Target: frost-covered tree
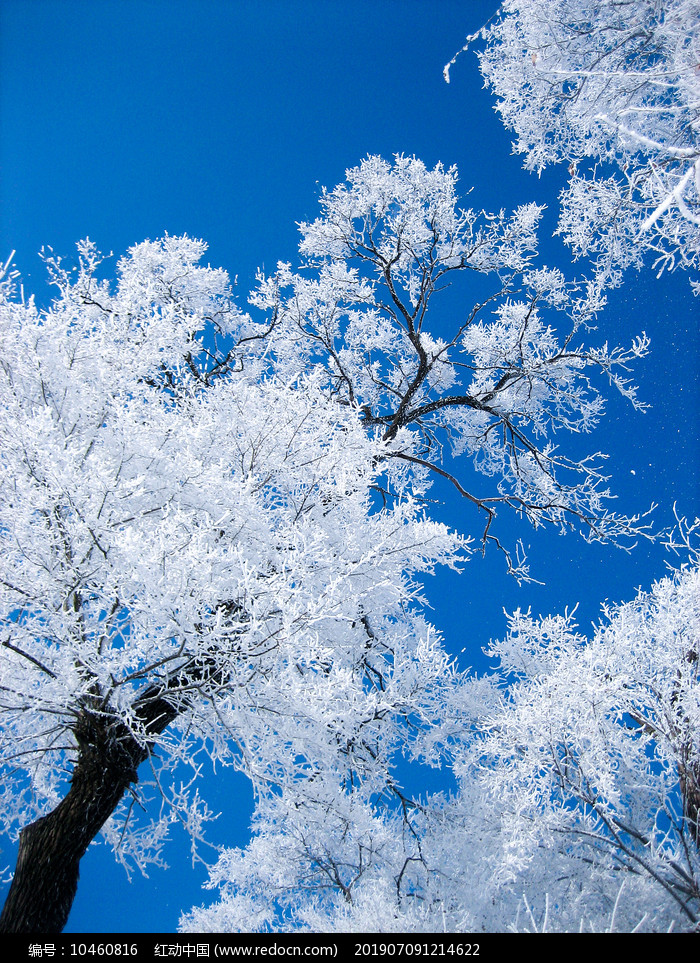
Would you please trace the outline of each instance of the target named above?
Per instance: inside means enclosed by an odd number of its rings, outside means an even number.
[[[302,266],[261,279],[251,301],[265,312],[256,322],[233,305],[226,273],[199,265],[206,246],[183,236],[138,244],[118,263],[116,282],[105,281],[94,245],[83,242],[74,271],[48,258],[58,296],[46,309],[15,291],[8,275],[0,288],[0,751],[3,830],[21,834],[17,867],[0,923],[3,930],[61,930],[75,894],[80,857],[98,832],[105,834],[119,857],[142,866],[157,856],[174,818],[199,840],[209,812],[196,784],[203,759],[237,767],[251,777],[260,801],[256,821],[269,820],[274,803],[339,819],[355,840],[381,800],[395,800],[399,822],[410,830],[410,807],[393,769],[399,755],[436,760],[451,726],[443,720],[454,675],[436,633],[421,616],[420,576],[438,564],[455,565],[469,554],[468,540],[428,518],[421,500],[433,476],[446,475],[484,514],[482,542],[499,544],[493,522],[499,506],[513,507],[536,524],[577,525],[591,539],[623,539],[639,530],[639,521],[609,513],[597,458],[568,458],[551,444],[552,432],[592,430],[603,405],[591,379],[597,371],[637,404],[625,374],[629,361],[647,351],[644,337],[627,350],[585,346],[589,324],[604,299],[595,280],[580,291],[555,271],[532,267],[538,209],[488,217],[456,207],[455,171],[428,170],[417,160],[369,158],[322,200],[323,217],[302,227]],[[454,318],[429,325],[428,310],[448,274],[492,284],[480,300],[464,292]],[[472,457],[490,489],[475,496],[439,459],[446,444]],[[150,825],[141,826],[136,814],[154,794],[161,798]],[[551,313],[564,329],[560,336],[544,315]],[[318,822],[308,819],[309,848]],[[330,864],[322,872],[344,879]]]
[[[631,602],[605,609],[605,621],[590,640],[578,633],[570,615],[537,621],[519,611],[511,618],[508,638],[492,646],[489,653],[499,660],[501,673],[511,682],[507,702],[489,717],[483,742],[478,745],[478,763],[489,798],[500,808],[505,864],[527,881],[544,914],[546,894],[550,927],[611,924],[622,928],[695,928],[700,922],[700,682],[700,570],[694,566],[662,579]]]
[[[628,265],[641,265],[650,252],[657,272],[680,266],[690,269],[696,289],[700,254],[700,2],[689,0],[504,0],[493,23],[468,39],[467,47],[480,38],[486,42],[478,54],[485,79],[498,98],[497,108],[506,126],[515,133],[514,150],[524,155],[526,168],[539,172],[558,160],[569,163],[569,184],[563,192],[559,231],[577,254],[592,254],[614,272]]]
[[[393,164],[374,156],[347,172],[347,182],[321,195],[322,217],[300,225],[302,262],[298,271],[283,263],[271,277],[261,276],[251,303],[266,311],[270,330],[269,355],[283,378],[313,368],[337,404],[360,409],[365,427],[384,443],[392,486],[408,469],[415,494],[421,476],[442,475],[483,514],[482,543],[499,542],[490,527],[501,505],[515,510],[535,524],[580,530],[589,540],[623,540],[638,528],[639,519],[619,516],[606,509],[606,479],[601,473],[602,455],[571,459],[553,442],[557,432],[589,433],[598,422],[604,405],[593,379],[601,374],[636,406],[641,407],[628,377],[630,361],[647,353],[648,341],[643,334],[627,349],[585,343],[606,297],[599,276],[578,284],[567,282],[560,270],[534,266],[540,208],[532,204],[519,207],[511,216],[458,208],[456,168],[428,170],[420,160],[397,156]],[[468,489],[446,466],[463,464],[467,457],[481,474],[499,479],[496,489],[484,493],[473,482]],[[434,306],[449,285],[451,293],[434,319]],[[511,571],[525,573],[509,555]]]
[[[209,880],[219,891],[218,903],[193,909],[180,920],[183,930],[213,931],[294,926],[319,931],[606,931],[696,930],[700,921],[700,858],[698,824],[700,801],[700,570],[692,566],[673,572],[629,603],[609,607],[591,639],[579,634],[570,615],[537,620],[516,611],[507,637],[490,648],[500,667],[491,678],[466,678],[447,691],[442,723],[463,726],[454,742],[452,767],[460,788],[451,796],[425,797],[407,813],[369,808],[357,793],[334,796],[334,806],[316,808],[277,799],[270,804],[248,849],[223,853]]]

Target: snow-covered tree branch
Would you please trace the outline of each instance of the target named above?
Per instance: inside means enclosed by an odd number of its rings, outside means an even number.
[[[498,98],[497,108],[506,126],[515,134],[514,150],[524,155],[526,168],[539,172],[552,163],[565,160],[569,166],[569,182],[561,197],[562,207],[559,231],[576,254],[590,254],[613,273],[651,258],[657,273],[680,266],[689,270],[696,290],[700,253],[700,3],[689,0],[504,0],[496,19],[468,41],[468,47],[480,38],[486,42],[479,54],[483,76]]]
[[[455,169],[428,169],[416,158],[396,157],[393,164],[372,156],[347,173],[348,182],[321,196],[322,217],[301,225],[303,262],[298,272],[281,263],[273,276],[263,277],[251,301],[271,318],[270,354],[277,372],[286,379],[312,366],[338,404],[359,408],[366,426],[384,447],[380,456],[387,465],[387,494],[408,484],[417,494],[419,469],[445,476],[483,514],[482,542],[497,541],[491,525],[499,506],[508,506],[534,523],[581,530],[588,539],[624,540],[641,531],[640,519],[618,516],[606,507],[608,491],[600,453],[573,460],[554,442],[558,432],[590,433],[602,414],[603,402],[594,380],[600,374],[636,406],[641,407],[628,374],[630,363],[647,353],[648,341],[643,334],[627,349],[585,345],[606,296],[599,277],[575,284],[567,281],[560,270],[534,266],[540,209],[533,205],[520,206],[511,216],[458,208]],[[487,490],[444,467],[443,451],[448,462],[469,457],[480,474],[500,479],[496,489]],[[453,304],[440,312],[441,295],[449,284]]]

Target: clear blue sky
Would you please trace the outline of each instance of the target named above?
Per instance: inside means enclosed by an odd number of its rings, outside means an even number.
[[[468,204],[494,210],[533,200],[550,206],[544,228],[551,233],[562,172],[548,172],[540,179],[522,171],[482,83],[473,54],[461,55],[447,87],[441,68],[499,5],[491,0],[0,0],[0,259],[14,250],[26,289],[46,298],[43,266],[36,254],[44,244],[69,255],[78,239],[89,235],[104,252],[120,253],[143,238],[185,232],[209,241],[209,260],[237,276],[243,303],[257,267],[295,258],[298,221],[315,217],[319,186],[332,187],[367,154],[414,154],[429,164],[457,165],[464,194],[473,187]],[[637,368],[642,397],[654,407],[642,416],[618,399],[610,399],[607,421],[590,444],[610,453],[609,468],[620,511],[643,510],[658,501],[657,524],[670,524],[674,500],[685,515],[699,514],[698,306],[683,275],[657,280],[651,275],[630,277],[601,319],[601,340],[626,341],[644,328],[652,339],[652,356]],[[604,599],[623,600],[664,572],[664,552],[645,544],[630,554],[509,525],[528,545],[534,574],[547,584],[520,588],[506,577],[500,557],[475,558],[461,577],[439,576],[428,584],[434,619],[463,665],[483,665],[480,648],[504,630],[503,608],[529,607],[542,614],[579,603],[580,623],[588,626]],[[214,897],[200,889],[205,872],[191,866],[186,841],[181,835],[165,854],[170,867],[129,883],[104,846],[93,846],[84,860],[69,932],[173,931],[181,909]],[[218,842],[245,843],[250,800],[243,784],[225,773],[207,779],[205,792],[222,815],[213,834]],[[476,535],[475,517],[444,488],[443,518]],[[552,238],[543,245],[544,259],[567,268],[567,252]],[[15,849],[3,842],[0,866],[13,861]]]

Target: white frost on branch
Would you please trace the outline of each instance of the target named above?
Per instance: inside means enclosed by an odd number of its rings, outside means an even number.
[[[559,232],[576,253],[595,256],[613,275],[628,265],[641,265],[649,254],[658,273],[681,266],[696,277],[700,263],[700,1],[691,0],[504,0],[495,21],[467,40],[467,46],[483,40],[479,58],[486,81],[498,98],[497,110],[515,137],[514,150],[524,156],[526,168],[540,172],[550,164],[564,161],[569,163],[569,182],[561,196],[562,205]]]
[[[425,468],[424,485],[437,475],[447,478],[483,514],[483,547],[494,538],[491,523],[499,506],[510,507],[535,524],[580,529],[588,539],[622,539],[642,529],[639,518],[620,518],[605,508],[608,491],[598,458],[571,460],[550,442],[557,431],[590,432],[602,414],[602,398],[594,383],[596,369],[641,409],[626,373],[633,359],[646,355],[649,341],[643,336],[628,350],[584,346],[605,299],[603,275],[579,283],[567,282],[559,270],[535,266],[541,208],[533,203],[520,206],[512,214],[480,212],[458,206],[456,168],[428,170],[420,160],[397,155],[392,163],[372,155],[347,173],[347,181],[321,195],[322,216],[300,226],[302,262],[298,271],[281,262],[272,276],[260,276],[250,303],[266,312],[270,329],[267,357],[285,380],[313,366],[338,404],[360,408],[366,425],[385,446],[387,496],[407,484],[418,494],[416,468]],[[451,316],[433,321],[433,308],[447,284],[457,291],[476,271],[491,284],[481,301],[468,301]],[[459,461],[447,469],[446,463],[466,452],[479,473],[501,480],[497,489],[477,494],[474,480],[467,485]],[[511,569],[525,575],[510,559]]]

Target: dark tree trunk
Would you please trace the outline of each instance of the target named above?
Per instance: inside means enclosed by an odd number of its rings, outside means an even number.
[[[680,730],[677,768],[683,801],[683,814],[696,846],[700,849],[700,761],[698,757],[698,749],[700,734],[694,730],[693,725],[688,717],[684,716]],[[698,651],[691,649],[685,656],[684,661],[695,669],[695,682],[698,682]],[[676,704],[677,692],[671,701]]]
[[[137,780],[137,768],[149,755],[148,741],[140,742],[116,719],[84,709],[74,729],[79,750],[68,793],[53,811],[25,827],[21,834],[16,870],[0,919],[0,933],[60,933],[66,924],[77,889],[80,861],[90,843],[117,806],[129,785]],[[134,707],[147,735],[154,736],[164,730],[182,709],[163,698],[167,688],[152,686],[140,697]]]
[[[684,807],[684,815],[687,821],[691,835],[696,845],[700,849],[700,765],[697,760],[696,752],[692,752],[691,761],[685,760],[679,767],[680,783]],[[695,748],[690,746],[688,756]]]
[[[81,747],[68,794],[52,812],[29,825],[22,831],[16,868],[12,884],[0,918],[0,932],[47,933],[60,933],[66,923],[77,890],[79,863],[89,844],[116,807],[130,783],[136,779],[136,768],[140,761],[139,755],[115,740],[111,745],[98,743]]]

